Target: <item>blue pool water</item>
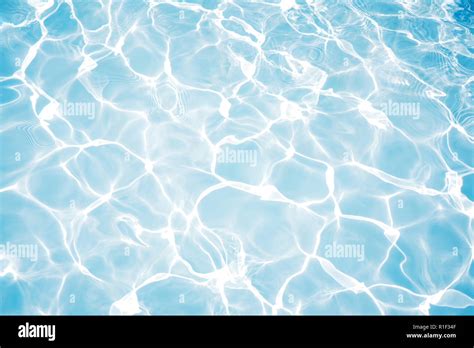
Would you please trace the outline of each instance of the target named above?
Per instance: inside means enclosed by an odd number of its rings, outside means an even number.
[[[91,0],[4,0],[0,2],[0,314],[474,314],[473,220],[474,216],[474,6],[472,1],[440,0],[215,1]]]

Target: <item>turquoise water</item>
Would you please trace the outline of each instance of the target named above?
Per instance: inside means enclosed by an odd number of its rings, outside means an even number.
[[[0,314],[474,314],[473,222],[474,212],[474,7],[471,1],[319,1],[139,1],[110,1],[4,0],[0,2],[0,155]]]

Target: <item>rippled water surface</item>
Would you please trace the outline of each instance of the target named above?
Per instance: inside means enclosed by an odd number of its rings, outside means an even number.
[[[217,1],[5,0],[0,2],[0,154],[0,314],[474,314],[473,226],[474,208],[474,10],[472,1],[370,1]]]

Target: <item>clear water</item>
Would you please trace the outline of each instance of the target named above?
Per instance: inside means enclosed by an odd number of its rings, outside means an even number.
[[[474,314],[473,241],[474,193],[474,17],[472,1],[461,1],[243,1],[102,1],[4,0],[0,2],[0,91],[1,115],[0,142],[0,314]]]

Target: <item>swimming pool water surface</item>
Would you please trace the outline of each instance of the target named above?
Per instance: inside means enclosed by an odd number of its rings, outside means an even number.
[[[226,1],[82,0],[0,0],[0,314],[448,314],[474,314],[473,220],[474,214],[474,4],[468,0]]]

